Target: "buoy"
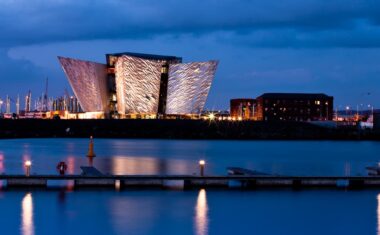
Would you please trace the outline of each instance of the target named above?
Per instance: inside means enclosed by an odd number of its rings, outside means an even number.
[[[88,149],[87,157],[94,157],[97,155],[95,155],[93,147],[94,147],[93,138],[94,137],[90,136],[89,151]]]
[[[57,168],[58,171],[60,175],[64,175],[66,170],[67,170],[67,164],[63,161],[62,161],[58,163],[56,168]]]

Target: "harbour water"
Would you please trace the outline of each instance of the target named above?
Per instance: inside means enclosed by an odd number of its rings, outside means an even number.
[[[312,189],[302,190],[254,190],[250,191],[196,190],[183,191],[169,190],[69,190],[65,189],[43,190],[10,190],[2,189],[0,193],[0,218],[1,234],[158,234],[200,234],[380,234],[380,190],[348,190],[341,189],[325,190]],[[366,175],[365,166],[375,164],[380,158],[380,142],[316,141],[204,141],[95,139],[95,166],[104,173],[117,174],[191,174],[198,173],[198,159],[206,159],[206,174],[224,175],[226,166],[239,166],[275,174],[292,175]],[[16,139],[12,140],[0,140],[0,174],[24,174],[23,161],[32,160],[32,174],[57,174],[55,167],[60,160],[68,163],[68,173],[80,173],[79,166],[87,164],[86,156],[88,145],[88,139]]]

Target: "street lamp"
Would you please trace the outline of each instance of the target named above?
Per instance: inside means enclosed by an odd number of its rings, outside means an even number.
[[[201,160],[199,161],[200,171],[200,176],[204,176],[204,169],[206,162],[205,164],[205,160]]]
[[[212,121],[215,119],[215,114],[214,113],[210,113],[208,116],[209,120]]]
[[[32,164],[30,160],[26,160],[28,161],[25,161],[24,166],[25,164],[26,172],[26,176],[30,176],[30,169]]]

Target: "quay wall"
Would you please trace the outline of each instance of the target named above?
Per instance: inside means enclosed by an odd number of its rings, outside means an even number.
[[[77,137],[82,137],[87,138],[91,135],[97,138],[153,138],[176,139],[260,139],[264,140],[269,139],[334,139],[344,140],[369,139],[380,140],[380,133],[368,131],[360,131],[357,127],[330,128],[317,126],[309,123],[297,122],[268,122],[246,121],[222,121],[188,120],[130,119],[108,120],[54,120],[32,119],[0,119],[0,138],[11,138],[66,137],[70,138]]]

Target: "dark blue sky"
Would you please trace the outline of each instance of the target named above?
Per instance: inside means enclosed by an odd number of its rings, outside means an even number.
[[[310,0],[289,0],[285,1],[271,0],[262,1],[254,0],[206,0],[200,1],[180,0],[131,0],[127,1],[119,0],[65,0],[48,1],[34,0],[1,0],[0,5],[0,96],[3,100],[7,94],[15,97],[18,93],[23,97],[29,88],[35,97],[43,92],[46,77],[49,77],[49,93],[55,96],[63,94],[64,88],[69,86],[56,58],[57,55],[104,62],[106,53],[127,51],[182,56],[184,61],[218,59],[220,62],[216,77],[207,102],[207,108],[228,108],[229,98],[246,97],[255,97],[265,92],[321,92],[335,96],[335,105],[339,107],[373,104],[376,108],[380,106],[380,92],[378,88],[380,84],[380,0],[340,0],[332,1]]]

